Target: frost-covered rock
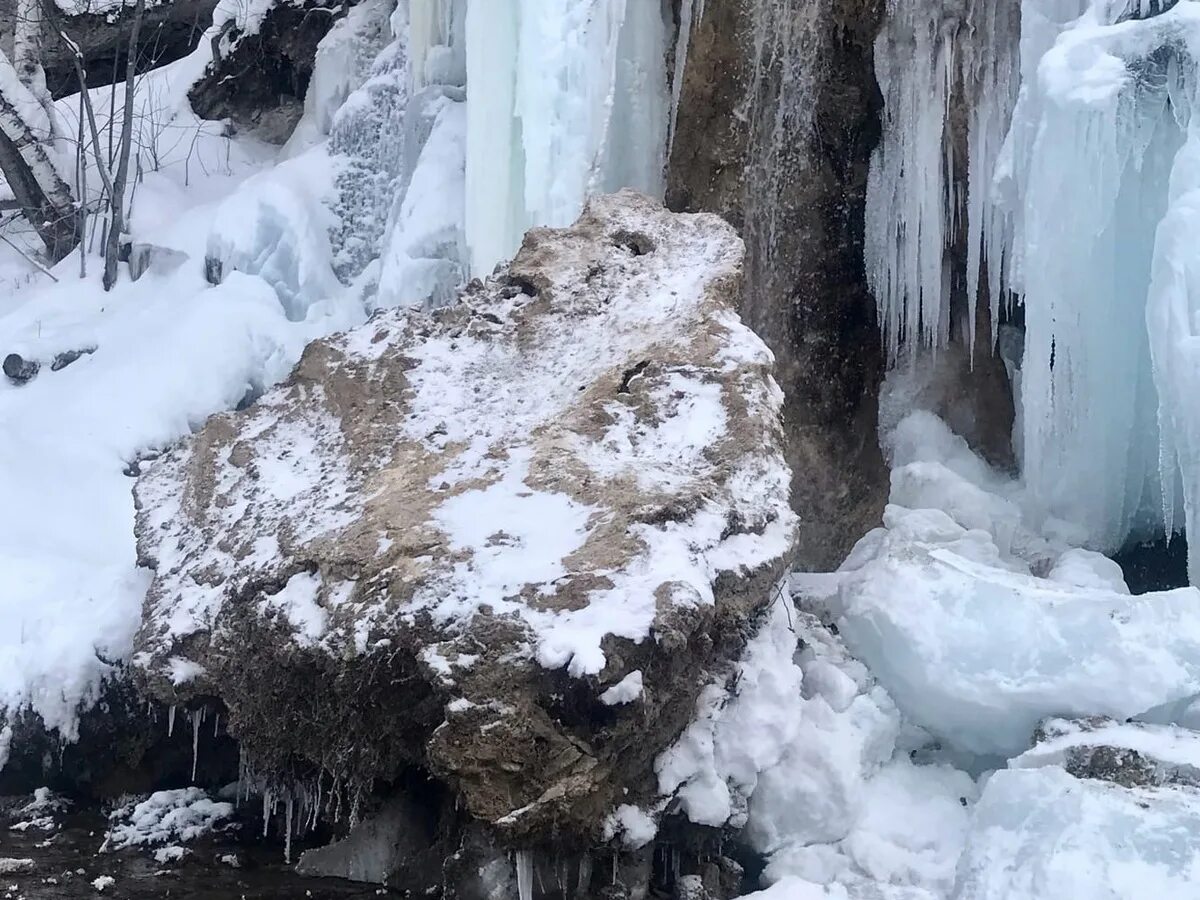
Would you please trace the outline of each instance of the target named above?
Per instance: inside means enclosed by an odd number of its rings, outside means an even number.
[[[145,798],[132,800],[115,809],[110,816],[110,826],[105,838],[104,849],[117,850],[134,846],[163,844],[169,841],[187,842],[206,834],[219,826],[233,815],[234,809],[232,803],[213,801],[203,789],[193,788],[158,791]]]
[[[703,683],[730,665],[787,566],[794,527],[777,418],[782,396],[771,377],[772,356],[734,314],[743,248],[733,231],[715,216],[673,216],[638,194],[595,198],[577,225],[561,231],[535,229],[506,273],[470,287],[455,306],[435,314],[386,311],[358,330],[310,345],[290,380],[243,412],[214,417],[198,435],[162,458],[137,484],[139,554],[155,571],[137,641],[136,663],[152,693],[171,700],[215,693],[230,707],[230,725],[261,772],[325,770],[359,786],[417,763],[454,784],[474,816],[519,836],[599,831],[606,812],[653,790],[652,760],[685,727]],[[608,706],[600,696],[637,671],[644,677],[641,696]],[[195,678],[177,684],[181,659]]]

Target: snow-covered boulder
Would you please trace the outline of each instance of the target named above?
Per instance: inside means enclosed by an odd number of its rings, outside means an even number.
[[[353,789],[415,765],[449,782],[471,813],[517,841],[595,834],[612,808],[655,794],[654,758],[686,728],[702,687],[733,664],[788,566],[794,530],[770,352],[734,313],[743,251],[736,233],[715,215],[672,215],[641,195],[625,192],[595,199],[571,229],[533,229],[507,271],[469,286],[455,305],[435,313],[385,310],[359,329],[310,345],[290,379],[244,411],[221,415],[143,474],[137,485],[139,556],[154,571],[134,657],[148,690],[168,703],[217,695],[253,769],[267,777],[317,778]],[[636,672],[643,687],[621,704],[603,700]]]

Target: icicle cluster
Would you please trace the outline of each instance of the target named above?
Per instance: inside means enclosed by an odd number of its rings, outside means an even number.
[[[877,45],[877,64],[886,104],[884,138],[872,166],[868,215],[868,268],[893,361],[903,344],[939,344],[947,339],[951,289],[946,250],[966,228],[965,290],[970,311],[986,289],[993,327],[1004,295],[1014,290],[1024,303],[1026,344],[1019,382],[1023,477],[1047,527],[1102,551],[1165,528],[1169,535],[1185,516],[1193,532],[1200,530],[1200,368],[1198,308],[1200,257],[1193,240],[1200,223],[1200,125],[1194,119],[1200,50],[1200,4],[1184,0],[1028,0],[1020,5],[1020,44],[1006,38],[1018,22],[1013,5],[960,0],[958,7],[935,10],[914,0],[889,0],[890,20]],[[967,161],[957,160],[948,137],[959,93],[967,107]],[[952,186],[966,162],[966,205]],[[1192,580],[1200,579],[1200,541],[1193,542]]]
[[[952,276],[946,252],[965,220],[967,232],[967,301],[970,341],[974,341],[976,308],[985,282],[994,321],[1001,301],[1009,218],[992,191],[993,172],[1001,155],[1008,119],[1016,98],[1018,10],[1015,3],[996,3],[992,0],[960,0],[947,4],[932,4],[919,0],[889,0],[887,22],[875,46],[876,74],[884,96],[883,137],[872,161],[868,183],[866,254],[868,280],[875,296],[890,359],[895,360],[902,345],[943,345],[949,337]],[[958,107],[966,110],[966,159],[957,160],[951,116]],[[957,187],[956,176],[964,166],[967,174],[965,197]]]

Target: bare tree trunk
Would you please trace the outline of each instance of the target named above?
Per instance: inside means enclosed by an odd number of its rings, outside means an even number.
[[[56,110],[46,83],[45,73],[42,65],[44,36],[42,0],[17,0],[13,39],[13,64],[19,78],[45,111],[48,129],[47,137],[52,141],[61,136]]]
[[[124,230],[125,196],[131,151],[136,68],[139,33],[145,7],[145,0],[136,0],[127,61],[123,121],[117,167],[112,186],[112,217],[106,243],[103,285],[106,291],[111,289],[116,282],[120,241]]]
[[[0,52],[0,167],[26,217],[37,231],[53,261],[58,261],[75,247],[75,203],[69,187],[59,175],[38,135],[34,133],[26,117],[32,110],[41,108],[21,82],[8,57]]]

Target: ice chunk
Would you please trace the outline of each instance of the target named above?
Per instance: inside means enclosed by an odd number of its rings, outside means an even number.
[[[222,279],[234,270],[257,276],[273,288],[290,321],[304,321],[310,309],[341,294],[341,287],[333,273],[329,233],[333,221],[328,204],[334,193],[330,160],[322,145],[305,154],[249,179],[237,194],[224,201],[218,209],[210,231],[206,256],[210,266],[218,271]]]
[[[1190,897],[1200,876],[1200,795],[1196,791],[1170,788],[1124,788],[1098,781],[1077,779],[1053,766],[1038,769],[1016,769],[997,772],[988,781],[976,809],[963,856],[959,863],[954,900],[1057,900],[1062,897],[1107,897],[1119,900],[1152,897]]]
[[[986,534],[959,529],[956,536],[914,531],[914,514],[894,508],[888,514],[893,527],[876,558],[846,579],[839,596],[839,627],[850,649],[869,665],[909,717],[938,736],[973,753],[1011,755],[1022,750],[1038,720],[1054,713],[1102,714],[1123,718],[1200,693],[1200,591],[1187,589],[1135,597],[1100,588],[1079,588],[1017,572],[1002,565],[999,552]]]

